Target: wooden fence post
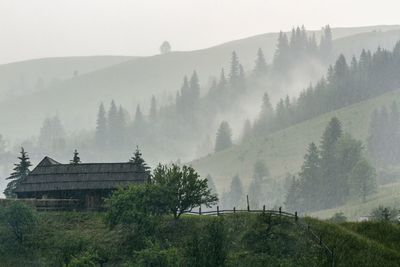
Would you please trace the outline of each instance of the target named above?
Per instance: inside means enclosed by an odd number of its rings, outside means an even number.
[[[263,213],[265,213],[265,209],[266,211],[265,206],[265,205],[263,205]]]
[[[247,196],[246,194],[247,202],[247,211],[250,211],[249,200],[248,194]]]
[[[202,214],[201,205],[199,208],[199,215],[201,215]]]
[[[295,212],[295,220],[297,223],[298,219],[298,215],[296,210]]]
[[[219,206],[217,206],[217,216],[219,216]]]
[[[283,213],[282,212],[282,208],[280,207],[279,207],[279,214]]]
[[[236,213],[236,209],[237,208],[233,207],[233,213]]]

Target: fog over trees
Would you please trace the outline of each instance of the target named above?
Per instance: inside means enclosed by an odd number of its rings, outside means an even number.
[[[280,32],[276,39],[276,47],[272,58],[268,60],[263,47],[254,50],[253,68],[244,69],[238,51],[226,51],[226,66],[219,66],[220,71],[209,77],[204,77],[194,69],[187,69],[174,93],[162,97],[155,94],[147,99],[136,99],[134,107],[121,104],[112,97],[103,99],[97,105],[97,118],[90,118],[95,127],[73,132],[68,130],[58,115],[47,116],[35,137],[21,141],[35,161],[43,155],[52,155],[69,161],[71,153],[77,148],[83,161],[107,161],[126,160],[138,145],[149,160],[150,166],[155,166],[157,162],[189,162],[224,153],[236,153],[235,149],[253,142],[253,153],[262,153],[254,148],[270,135],[325,114],[396,90],[400,84],[398,73],[400,66],[400,42],[391,51],[377,46],[374,51],[364,50],[350,58],[338,53],[331,27],[327,24],[319,33],[306,31],[305,26],[296,26],[288,33]],[[378,190],[378,185],[397,179],[383,166],[395,166],[400,160],[399,145],[397,141],[399,118],[397,104],[395,100],[392,105],[379,107],[371,114],[368,138],[364,140],[357,136],[350,136],[335,117],[331,120],[320,141],[315,139],[304,151],[304,161],[300,169],[288,171],[286,175],[277,176],[269,171],[269,162],[257,156],[248,159],[245,152],[236,155],[246,166],[245,174],[219,177],[205,170],[205,175],[209,174],[209,184],[220,197],[220,205],[244,207],[248,194],[251,207],[274,206],[285,206],[290,209],[307,212],[336,207],[355,199],[367,201],[369,196]],[[9,146],[2,146],[2,164],[9,166],[14,157]],[[174,53],[166,40],[160,47],[161,54]],[[303,84],[308,79],[309,86],[301,88],[296,83]],[[289,92],[291,87],[297,87],[298,94]],[[222,167],[230,168],[226,161]]]

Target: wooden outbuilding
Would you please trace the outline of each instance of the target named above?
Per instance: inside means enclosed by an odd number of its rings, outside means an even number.
[[[142,183],[146,181],[150,175],[149,171],[145,171],[132,162],[112,163],[94,163],[62,164],[46,156],[26,177],[21,180],[14,191],[19,199],[74,199],[79,200],[80,207],[86,209],[97,209],[101,207],[104,198],[110,195],[116,189],[134,183]]]

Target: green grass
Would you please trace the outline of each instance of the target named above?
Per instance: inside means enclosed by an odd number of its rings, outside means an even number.
[[[264,161],[268,167],[272,177],[283,178],[287,172],[294,173],[298,172],[303,160],[307,145],[311,142],[319,144],[321,136],[328,122],[333,116],[337,116],[342,123],[345,132],[349,133],[358,139],[365,141],[368,135],[368,131],[370,115],[375,108],[379,108],[384,105],[389,105],[394,101],[400,101],[400,91],[396,91],[385,94],[381,96],[346,107],[333,112],[327,113],[322,115],[261,138],[255,138],[247,141],[228,150],[213,154],[192,162],[193,167],[203,175],[211,174],[218,189],[221,193],[228,188],[232,176],[238,173],[244,184],[248,185],[251,179],[253,164],[258,160]]]
[[[185,215],[176,222],[170,217],[159,218],[153,237],[149,236],[144,249],[135,247],[135,241],[140,233],[136,233],[129,227],[118,227],[111,230],[105,223],[102,213],[56,212],[38,213],[40,226],[31,245],[24,251],[10,247],[13,242],[0,242],[0,266],[61,266],[72,262],[75,257],[81,259],[86,255],[95,255],[108,261],[104,266],[121,266],[124,262],[131,266],[145,266],[137,263],[137,257],[151,257],[163,255],[175,260],[173,266],[186,266],[182,262],[194,237],[201,239],[209,234],[209,225],[218,218],[209,216],[195,216]],[[328,258],[307,232],[297,225],[293,219],[276,217],[269,221],[267,217],[263,217],[259,214],[238,213],[219,217],[223,227],[223,246],[227,253],[226,266],[329,266]],[[313,230],[334,251],[336,266],[399,266],[400,258],[400,225],[376,222],[348,223],[337,224],[310,218],[305,218]],[[0,240],[7,240],[7,230],[0,222]],[[266,236],[267,226],[272,223],[272,236]],[[167,266],[165,265],[150,265],[154,266]]]

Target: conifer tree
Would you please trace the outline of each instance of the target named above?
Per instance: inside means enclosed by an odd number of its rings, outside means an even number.
[[[242,201],[243,197],[243,186],[239,176],[237,175],[235,175],[232,179],[230,187],[229,198],[229,203],[228,205],[237,207],[243,205]]]
[[[218,196],[217,190],[215,184],[211,175],[209,174],[206,176],[208,187],[211,191],[211,193]]]
[[[288,211],[293,211],[291,212],[298,211],[300,207],[301,208],[299,205],[299,198],[300,200],[299,191],[300,185],[298,180],[297,180],[294,175],[291,179],[291,182],[288,189],[285,199],[285,206]]]
[[[109,144],[113,147],[115,147],[119,140],[117,132],[118,126],[118,110],[114,100],[112,100],[111,103],[110,108],[108,112],[108,120],[107,118],[108,124],[108,131],[107,136],[108,134]]]
[[[249,119],[246,119],[244,123],[243,129],[241,137],[242,141],[247,139],[251,136],[252,128],[251,123]]]
[[[229,78],[229,83],[232,89],[234,90],[238,90],[238,88],[240,85],[240,65],[238,57],[235,51],[232,52],[230,69]]]
[[[307,153],[304,157],[304,161],[299,174],[300,192],[302,196],[302,206],[310,210],[316,210],[320,208],[320,201],[322,194],[319,193],[323,187],[322,181],[321,179],[322,173],[321,169],[319,151],[317,147],[314,143],[308,145]]]
[[[138,170],[138,171],[147,172],[150,170],[150,167],[148,167],[145,161],[142,157],[142,153],[140,152],[139,147],[137,147],[135,152],[133,156],[130,160],[130,162],[136,166]]]
[[[257,52],[257,57],[255,63],[254,74],[257,76],[265,75],[267,71],[267,65],[264,54],[261,48],[259,48]]]
[[[150,120],[153,124],[156,121],[157,117],[157,104],[155,96],[153,95],[151,99],[150,109],[149,114],[149,122]]]
[[[75,149],[73,154],[73,158],[70,162],[70,164],[76,165],[80,163],[81,163],[78,151],[76,150],[78,149]]]
[[[18,158],[20,163],[14,164],[13,172],[10,177],[9,177],[5,179],[11,180],[7,185],[6,189],[4,191],[4,195],[8,198],[12,198],[16,197],[14,191],[18,185],[30,172],[29,167],[32,166],[32,165],[28,156],[23,147],[21,147],[20,155]]]
[[[330,58],[332,54],[332,46],[333,48],[332,41],[332,34],[331,29],[329,25],[326,25],[323,29],[323,34],[321,38],[320,47],[321,54],[322,58],[324,61],[328,61]]]
[[[290,58],[289,51],[289,42],[286,34],[282,32],[280,32],[277,45],[274,56],[273,65],[274,69],[278,72],[281,72],[288,68],[289,61],[289,56]]]
[[[217,132],[215,144],[215,152],[221,151],[230,148],[232,145],[232,134],[231,129],[228,123],[229,122],[223,121],[220,125]]]
[[[98,115],[97,116],[96,129],[95,138],[97,147],[102,147],[105,145],[107,138],[107,123],[106,112],[103,103],[101,103],[99,107]]]
[[[189,89],[190,87],[191,97],[192,103],[197,103],[198,99],[199,101],[200,93],[200,88],[198,76],[196,71],[194,71],[191,77],[190,82]]]

